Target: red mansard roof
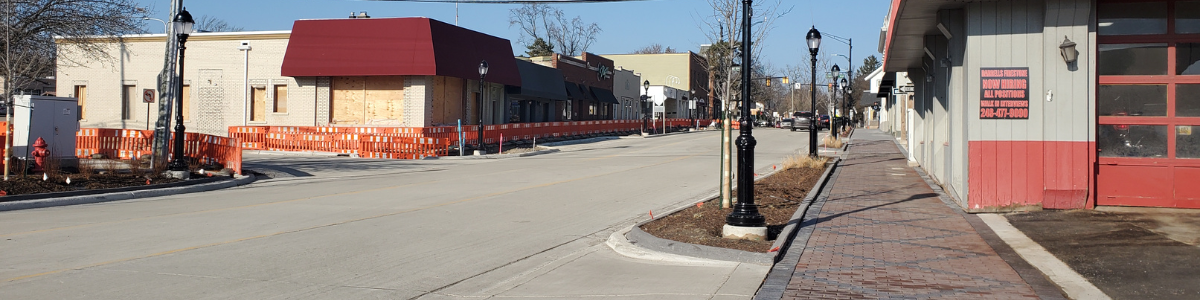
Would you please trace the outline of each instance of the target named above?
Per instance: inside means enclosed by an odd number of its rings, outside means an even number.
[[[486,81],[515,86],[521,86],[520,76],[517,69],[510,42],[502,38],[492,36],[427,18],[379,18],[375,19],[348,19],[302,20],[295,21],[281,70],[282,76],[378,76],[401,75],[434,75],[473,79],[478,79],[478,64],[483,60],[488,60],[489,70]]]

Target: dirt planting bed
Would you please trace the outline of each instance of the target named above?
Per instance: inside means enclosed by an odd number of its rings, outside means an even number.
[[[640,227],[643,231],[660,238],[687,243],[764,253],[770,251],[775,238],[791,218],[824,171],[824,168],[793,167],[776,173],[755,183],[755,201],[761,214],[766,217],[768,228],[768,240],[762,241],[734,240],[721,238],[722,229],[726,222],[725,218],[733,209],[722,209],[719,198],[709,200],[688,208],[645,224]]]

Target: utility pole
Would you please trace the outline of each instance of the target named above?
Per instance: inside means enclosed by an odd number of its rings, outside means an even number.
[[[158,119],[155,123],[152,150],[152,166],[159,163],[165,163],[168,152],[168,143],[170,139],[171,118],[172,114],[174,99],[183,95],[177,95],[176,86],[179,79],[176,75],[176,67],[179,48],[178,49],[177,37],[173,26],[165,26],[168,28],[164,31],[166,45],[164,59],[164,66],[157,79],[159,98],[158,104],[159,110]],[[179,14],[183,6],[183,0],[172,0],[169,20],[174,20],[175,16]]]

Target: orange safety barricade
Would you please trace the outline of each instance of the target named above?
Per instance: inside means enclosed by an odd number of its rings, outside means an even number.
[[[124,159],[139,158],[152,153],[153,131],[146,130],[113,129],[91,128],[81,128],[76,135],[76,146],[75,156],[81,158],[89,158],[93,155],[100,154],[110,158]],[[195,158],[202,164],[211,163],[219,163],[241,175],[242,153],[242,145],[238,139],[194,133],[185,133],[184,152],[185,156]],[[172,153],[173,141],[168,141],[168,153]]]

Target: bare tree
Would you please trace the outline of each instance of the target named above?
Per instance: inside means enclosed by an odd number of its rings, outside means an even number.
[[[632,54],[668,54],[679,53],[677,50],[669,46],[664,46],[658,43],[653,43],[653,44],[645,46],[632,52]]]
[[[244,28],[239,26],[234,26],[223,20],[218,18],[206,15],[202,15],[195,23],[193,28],[198,32],[235,32],[244,31]]]
[[[510,26],[518,26],[521,30],[521,41],[526,47],[530,47],[539,39],[548,42],[551,49],[556,49],[561,53],[572,56],[576,56],[586,51],[602,31],[597,23],[585,23],[581,17],[567,18],[562,10],[543,4],[533,3],[525,4],[518,8],[510,9],[509,20]]]
[[[67,63],[74,62],[73,59],[100,60],[109,58],[107,44],[113,40],[119,41],[122,34],[140,31],[140,18],[145,10],[136,6],[132,0],[5,0],[0,9],[0,17],[4,17],[0,25],[4,38],[0,47],[5,52],[0,58],[0,76],[4,83],[3,98],[8,107],[12,107],[13,91],[35,80],[53,74],[56,59],[61,56],[68,56]],[[6,130],[4,179],[8,179],[8,171],[12,134],[10,125]],[[12,109],[7,109],[6,118],[11,125]],[[73,45],[59,49],[56,43]]]

